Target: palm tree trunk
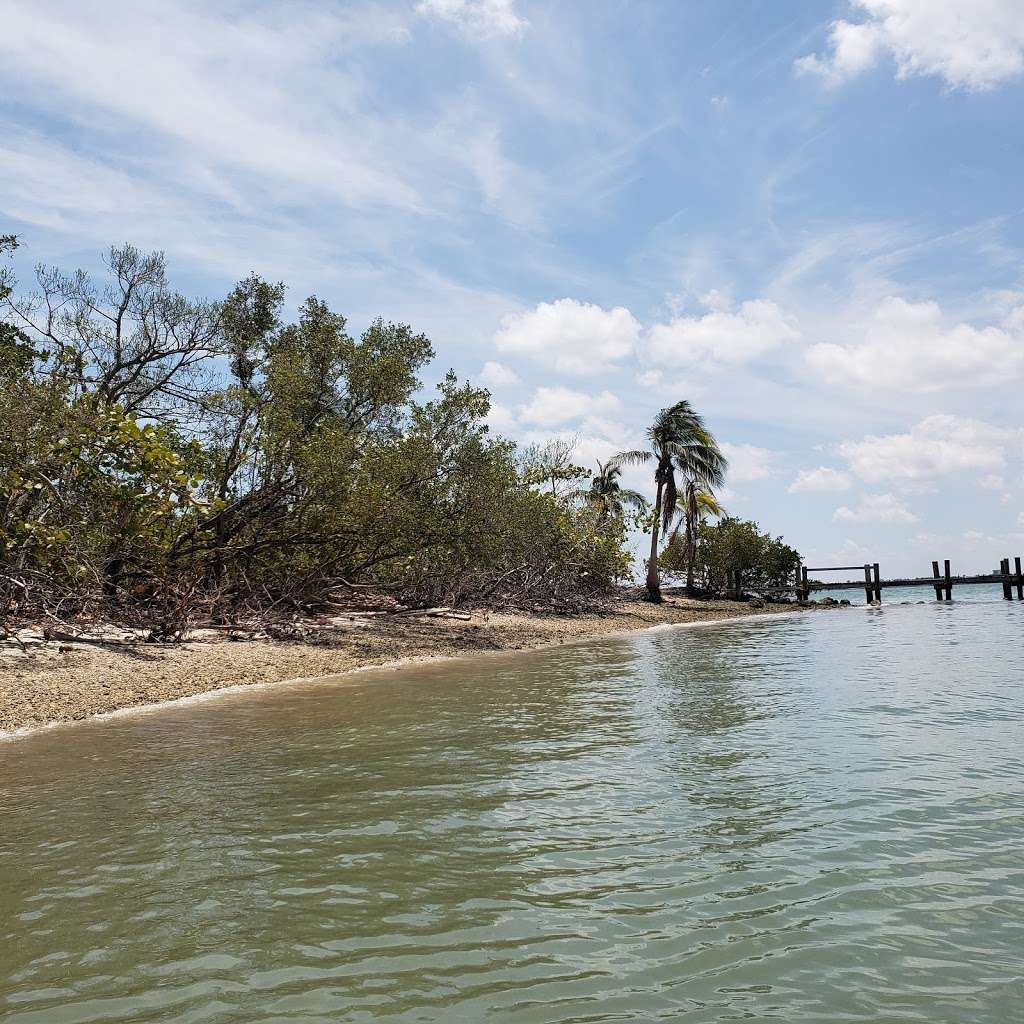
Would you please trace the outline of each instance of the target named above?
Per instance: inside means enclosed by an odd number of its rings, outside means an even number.
[[[662,599],[660,585],[660,579],[658,569],[658,545],[661,520],[663,483],[660,478],[657,484],[652,533],[650,558],[648,564],[646,584],[647,588],[647,600],[656,603],[661,603]]]
[[[688,496],[686,512],[687,547],[687,593],[692,595],[694,590],[694,566],[696,551],[696,540],[697,514],[695,494],[691,492]]]

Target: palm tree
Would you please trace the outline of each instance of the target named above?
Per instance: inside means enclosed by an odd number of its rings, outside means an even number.
[[[579,496],[594,505],[598,510],[598,521],[600,525],[611,519],[625,518],[627,511],[646,512],[649,506],[647,499],[637,491],[622,487],[619,481],[622,473],[622,464],[612,457],[605,463],[597,461],[598,472],[593,476],[589,490],[579,492]]]
[[[707,491],[723,483],[727,462],[712,434],[706,429],[702,417],[684,400],[660,411],[647,432],[652,449],[624,452],[616,456],[613,462],[639,464],[655,460],[656,497],[646,584],[648,601],[661,603],[661,592],[658,565],[658,546],[660,531],[667,529],[676,513],[679,495],[676,477],[677,469],[687,483],[691,481]]]
[[[686,536],[687,591],[692,593],[694,586],[694,570],[699,527],[708,517],[719,518],[726,514],[710,486],[705,486],[693,479],[689,479],[685,482],[682,522],[685,526]]]

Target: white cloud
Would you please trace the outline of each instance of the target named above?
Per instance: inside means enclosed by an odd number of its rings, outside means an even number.
[[[656,369],[640,371],[635,377],[636,383],[642,387],[647,388],[674,401],[684,398],[691,399],[697,398],[704,394],[706,390],[705,386],[692,379],[675,377],[667,378],[663,371]]]
[[[796,61],[797,72],[818,74],[829,84],[836,85],[872,67],[884,53],[895,59],[898,78],[916,75],[939,75],[952,87],[974,90],[987,90],[1024,72],[1024,18],[1019,0],[853,0],[866,19],[857,23],[839,19],[831,24],[828,56],[809,55]]]
[[[594,395],[558,386],[552,387],[537,387],[531,401],[521,408],[519,416],[522,421],[547,426],[552,426],[606,412],[612,412],[621,408],[621,401],[613,394],[606,390]]]
[[[740,444],[722,443],[721,447],[729,462],[728,478],[732,482],[743,482],[767,478],[774,474],[774,465],[777,455],[771,450],[744,443]]]
[[[773,302],[763,299],[747,300],[735,312],[719,305],[721,297],[717,292],[705,297],[705,304],[712,307],[702,316],[679,316],[665,324],[657,324],[648,331],[646,350],[650,361],[666,365],[693,365],[709,368],[747,363],[774,349],[799,338],[799,331],[789,317]]]
[[[493,432],[507,436],[512,435],[516,430],[518,423],[514,412],[502,403],[492,403],[486,421],[487,425]]]
[[[749,502],[749,498],[745,495],[738,492],[728,487],[720,487],[715,492],[717,500],[726,513],[729,514],[731,509],[737,504],[743,504]]]
[[[863,329],[862,340],[852,345],[822,344],[812,345],[806,352],[807,364],[831,384],[874,389],[895,389],[929,393],[957,387],[985,387],[999,385],[1024,377],[1024,306],[1013,309],[998,326],[976,327],[967,323],[946,324],[940,307],[934,302],[913,303],[898,297],[888,297],[880,303]]]
[[[482,368],[479,375],[481,382],[489,387],[499,387],[520,383],[520,377],[511,369],[496,361],[487,361]]]
[[[417,13],[454,24],[467,34],[482,39],[504,36],[517,36],[524,32],[529,23],[517,14],[515,0],[421,0],[416,8]]]
[[[507,316],[495,338],[495,346],[500,351],[526,355],[551,369],[570,374],[589,375],[606,371],[635,350],[640,331],[640,324],[626,308],[618,307],[608,310],[596,305],[564,297],[552,303],[541,303],[533,311]]]
[[[1008,452],[1020,443],[1021,431],[996,427],[978,420],[938,413],[920,422],[905,433],[866,437],[859,441],[847,441],[839,444],[836,449],[848,462],[851,470],[866,481],[921,481],[965,471],[997,474],[1005,466]]]
[[[839,507],[833,514],[833,521],[838,522],[894,524],[917,522],[917,517],[898,498],[891,494],[864,495],[857,507],[852,509],[846,506]]]
[[[835,493],[848,490],[852,485],[852,479],[849,473],[831,468],[821,466],[811,470],[801,470],[788,488],[788,493],[816,492],[827,493]]]

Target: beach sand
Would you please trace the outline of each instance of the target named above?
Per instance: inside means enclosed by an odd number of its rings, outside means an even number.
[[[149,644],[125,636],[125,630],[108,631],[103,642],[44,640],[42,628],[19,633],[25,648],[9,641],[0,644],[0,733],[71,721],[128,708],[194,696],[225,687],[331,675],[413,659],[446,658],[492,652],[541,648],[593,637],[636,631],[664,625],[714,621],[734,617],[791,611],[793,606],[773,605],[758,610],[740,602],[688,600],[674,596],[659,606],[640,601],[616,601],[604,613],[567,616],[475,611],[469,619],[401,617],[351,621],[342,615],[317,631],[315,641],[228,640],[221,634],[200,631],[179,644]]]

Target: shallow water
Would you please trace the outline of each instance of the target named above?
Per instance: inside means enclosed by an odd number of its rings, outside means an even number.
[[[104,1022],[356,1022],[839,1021],[1004,1022],[1020,1019],[1024,995],[1024,604],[998,601],[835,611],[700,629],[669,630],[546,652],[361,675],[334,683],[290,686],[48,732],[0,746],[0,1019],[9,1024]]]

